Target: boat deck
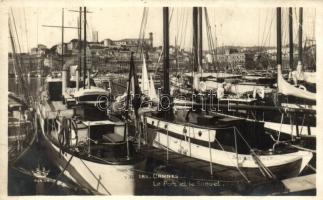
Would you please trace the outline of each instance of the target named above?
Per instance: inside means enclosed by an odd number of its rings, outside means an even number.
[[[42,116],[48,119],[53,119],[57,117],[57,116],[64,117],[69,117],[73,116],[73,109],[68,109],[67,106],[60,101],[53,101],[49,102],[45,102],[42,106],[38,106],[41,111]]]

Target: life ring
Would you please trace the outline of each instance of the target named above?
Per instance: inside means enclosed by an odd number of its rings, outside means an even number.
[[[299,89],[301,89],[305,91],[307,91],[306,87],[303,85],[299,85]]]

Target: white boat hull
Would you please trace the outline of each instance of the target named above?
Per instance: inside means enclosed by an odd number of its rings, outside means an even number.
[[[259,166],[251,154],[237,154],[236,152],[223,150],[197,144],[190,141],[195,139],[194,135],[188,134],[185,135],[185,139],[181,139],[171,136],[176,134],[180,137],[184,136],[175,129],[173,133],[171,128],[175,125],[153,118],[147,117],[147,123],[152,130],[157,128],[156,134],[153,140],[153,146],[157,148],[165,149],[173,152],[204,161],[213,165],[217,165],[222,171],[224,168],[233,169],[239,168],[255,179],[255,174],[259,172]],[[313,156],[311,152],[303,151],[297,151],[292,153],[267,155],[261,155],[257,156],[263,165],[277,173],[276,175],[280,178],[284,178],[296,176],[304,169]],[[208,139],[208,140],[213,142],[216,135],[216,131],[206,131],[207,129],[199,130],[201,133],[201,141],[203,141],[203,137],[205,133],[210,136],[207,138],[213,138],[213,141]],[[292,171],[287,174],[286,168],[291,165],[294,166]],[[166,125],[168,132],[159,126],[161,124]],[[186,127],[189,130],[193,128]],[[220,174],[221,177],[226,175]],[[185,126],[182,126],[182,131]]]
[[[40,122],[42,131],[42,136],[47,153],[50,157],[62,171],[65,167],[64,175],[65,175],[77,184],[94,194],[109,195],[133,195],[137,194],[137,191],[143,189],[137,184],[138,178],[138,172],[136,172],[136,168],[142,168],[145,164],[145,160],[135,164],[123,165],[116,165],[93,162],[89,160],[83,159],[66,152],[62,154],[60,153],[60,149],[48,138],[44,128],[45,122],[43,118],[40,118]],[[37,111],[39,115],[39,110],[37,110]]]

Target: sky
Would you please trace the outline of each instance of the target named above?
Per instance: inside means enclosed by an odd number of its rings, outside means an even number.
[[[212,35],[217,35],[217,46],[228,45],[251,46],[257,45],[266,46],[276,46],[276,8],[231,8],[209,7],[207,9]],[[42,26],[44,25],[54,25],[61,26],[62,20],[62,8],[53,8],[13,7],[12,11],[18,31],[18,36],[22,47],[22,51],[26,52],[28,48],[35,47],[37,43],[50,47],[61,42],[61,30],[58,28],[50,28]],[[89,7],[86,9],[92,12],[87,14],[88,28],[87,40],[91,40],[93,30],[98,31],[99,35],[99,41],[108,38],[115,40],[127,38],[138,38],[143,14],[143,7],[125,7],[103,8]],[[183,48],[190,49],[192,45],[192,8],[175,7],[177,8],[170,8],[170,43],[174,45],[176,36],[178,44]],[[149,32],[153,32],[154,38],[154,46],[162,45],[162,7],[149,7],[147,22],[145,33],[147,38]],[[304,8],[304,37],[314,38],[314,28],[316,13],[314,8]],[[64,8],[64,26],[77,26],[78,13],[69,11],[80,9],[75,7]],[[287,8],[283,8],[282,20],[283,22],[283,45],[288,43],[287,30]],[[77,38],[77,29],[66,29],[64,32],[64,42],[67,42],[74,38]],[[293,9],[294,15],[294,41],[297,42],[297,27],[298,9]],[[208,40],[206,34],[205,20],[203,26],[203,43],[204,49],[208,49]],[[11,11],[8,12],[12,19]]]

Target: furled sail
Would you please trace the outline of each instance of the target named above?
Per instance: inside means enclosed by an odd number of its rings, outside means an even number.
[[[309,82],[307,83],[312,83],[312,84],[316,83],[316,72],[304,72],[304,81]]]
[[[281,70],[281,65],[278,65],[278,72],[277,77],[278,89],[279,93],[286,94],[284,95],[289,95],[301,98],[312,100],[316,101],[316,94],[302,89],[296,87],[290,84],[283,78]]]
[[[145,58],[143,55],[143,60],[142,73],[141,82],[140,86],[142,93],[149,97],[152,100],[158,100],[158,96],[157,96],[153,80],[152,76],[150,76],[150,81],[149,79],[148,72],[146,64]]]
[[[152,100],[157,100],[160,98],[158,98],[154,84],[153,78],[151,74],[150,76],[149,91],[149,96],[151,99]]]
[[[143,61],[142,72],[141,83],[140,85],[142,93],[146,95],[149,95],[149,82],[147,68],[145,58],[143,55]]]
[[[295,78],[294,82],[301,81],[306,81],[304,82],[315,84],[316,82],[316,73],[314,72],[305,72],[303,71],[303,67],[301,63],[302,62],[298,62],[298,64],[296,70],[292,72],[292,76],[294,80]]]

